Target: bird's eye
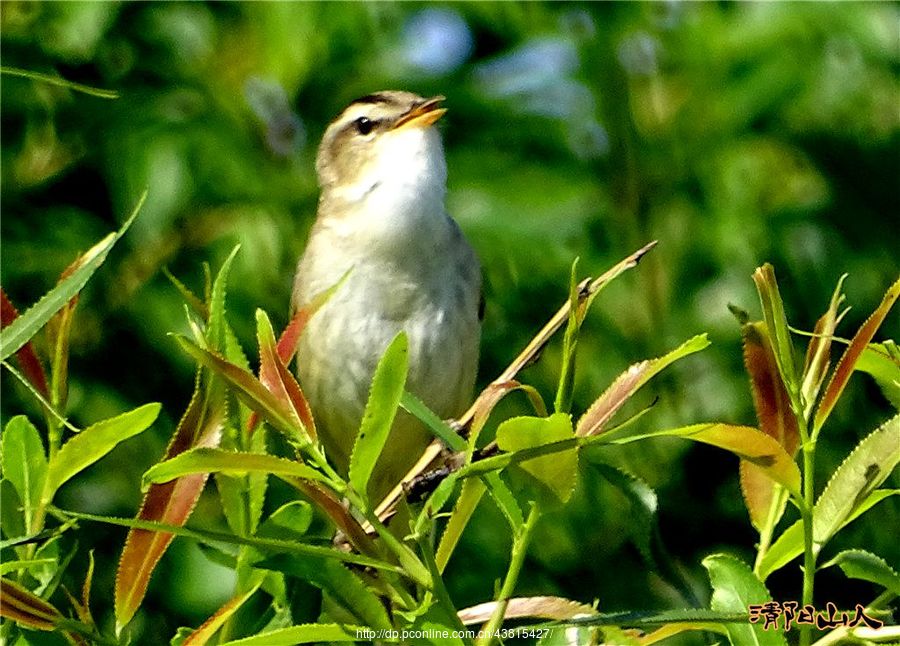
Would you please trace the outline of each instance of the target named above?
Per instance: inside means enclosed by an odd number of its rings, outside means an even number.
[[[368,135],[373,129],[375,124],[368,118],[363,116],[358,118],[354,122],[355,126],[357,130],[360,135]]]

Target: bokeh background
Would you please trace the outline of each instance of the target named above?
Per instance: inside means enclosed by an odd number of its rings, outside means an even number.
[[[571,263],[578,256],[582,273],[595,275],[650,239],[661,243],[641,265],[603,292],[588,320],[581,348],[575,409],[582,410],[631,362],[661,354],[696,333],[708,332],[714,346],[678,365],[644,392],[638,405],[660,400],[641,422],[648,430],[707,420],[755,423],[736,325],[727,303],[760,313],[750,275],[765,260],[774,263],[793,325],[810,330],[844,271],[851,310],[841,331],[849,338],[898,273],[898,180],[900,176],[900,11],[896,3],[222,3],[6,2],[0,14],[3,64],[119,91],[120,99],[105,100],[25,79],[2,75],[2,286],[21,309],[37,299],[74,257],[120,223],[146,186],[150,195],[136,223],[83,293],[73,334],[69,415],[81,426],[148,401],[162,401],[165,411],[152,430],[125,444],[60,491],[60,507],[131,517],[140,502],[140,474],[160,457],[191,392],[193,365],[167,334],[187,329],[180,296],[161,271],[165,267],[194,289],[202,291],[204,262],[216,268],[235,244],[241,243],[228,294],[231,321],[252,357],[255,307],[264,307],[279,328],[286,323],[292,274],[316,209],[315,150],[326,123],[354,97],[385,88],[446,95],[449,113],[442,121],[450,174],[448,206],[483,259],[487,303],[480,382],[490,381],[564,300]],[[617,465],[648,481],[658,491],[660,537],[701,602],[707,590],[700,559],[722,549],[752,562],[754,534],[743,508],[733,456],[672,439],[595,451],[581,459],[581,481],[572,504],[541,522],[521,580],[520,594],[562,594],[607,610],[679,607],[689,602],[663,577],[647,569],[630,539],[637,525],[626,499],[596,472],[594,460]],[[233,579],[189,541],[177,540],[163,560],[134,628],[138,643],[166,643],[179,625],[196,625],[229,596]],[[486,501],[451,564],[448,585],[459,606],[488,600],[505,569],[509,543],[503,517]],[[859,439],[892,411],[868,377],[857,376],[820,442],[819,483]],[[90,524],[79,549],[96,549],[95,617],[110,622],[113,577],[125,530]],[[837,540],[834,547],[866,547],[900,564],[898,504],[887,502]],[[870,600],[876,590],[823,573],[817,598],[849,605]],[[522,377],[552,398],[560,348],[555,344]],[[0,413],[40,415],[32,398],[4,373]],[[781,601],[799,598],[801,573],[795,564],[770,578],[770,588]],[[190,522],[201,527],[224,527],[213,490],[206,493]],[[496,418],[527,410],[514,396]],[[886,322],[882,337],[898,333],[896,311]],[[288,494],[273,487],[271,506]],[[74,567],[71,590],[84,568]]]

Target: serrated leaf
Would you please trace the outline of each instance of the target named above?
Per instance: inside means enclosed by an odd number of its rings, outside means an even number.
[[[516,468],[528,476],[529,488],[536,498],[546,504],[554,504],[566,502],[574,490],[577,476],[578,462],[578,452],[574,449],[556,455],[541,457],[522,463]],[[571,416],[565,413],[556,413],[547,418],[529,417],[519,417],[504,421],[497,429],[497,444],[504,451],[511,453],[574,438]],[[511,471],[509,476],[514,477],[515,471]]]
[[[643,480],[617,467],[601,463],[593,463],[595,468],[626,497],[631,506],[629,517],[634,528],[632,532],[632,540],[647,564],[654,569],[658,569],[651,546],[651,539],[655,528],[658,503],[656,494],[650,486]]]
[[[116,574],[115,597],[115,613],[117,634],[130,621],[144,597],[151,574],[173,538],[174,534],[133,528],[128,533]],[[202,395],[202,384],[198,377],[192,398],[174,433],[164,459],[169,459],[193,447],[213,447],[218,445],[226,413],[223,401],[207,401]],[[144,497],[137,519],[156,521],[175,526],[182,526],[190,516],[205,484],[208,474],[196,474],[163,484],[152,485]]]
[[[35,351],[32,343],[28,341],[16,352],[16,357],[26,379],[38,393],[46,399],[50,397],[48,383],[45,371]],[[4,290],[0,286],[0,328],[5,328],[20,315],[18,311],[8,298]]]
[[[212,285],[208,305],[209,317],[207,323],[206,340],[211,349],[221,354],[225,350],[226,304],[226,292],[228,278],[233,261],[241,246],[237,244],[225,259]]]
[[[828,562],[818,568],[823,569],[837,565],[848,578],[865,580],[881,586],[896,595],[900,595],[900,575],[882,558],[870,552],[859,549],[851,549],[840,552]]]
[[[26,531],[31,534],[41,528],[36,526],[37,516],[46,483],[48,467],[44,445],[37,430],[25,415],[19,415],[11,419],[7,424],[2,437],[2,455],[0,455],[4,477],[14,488],[22,505]]]
[[[47,631],[56,629],[57,625],[65,619],[56,607],[28,590],[19,584],[4,578],[0,578],[0,615],[30,629]]]
[[[214,635],[255,592],[259,587],[259,583],[245,593],[236,596],[232,598],[224,604],[198,628],[187,636],[182,642],[182,646],[205,646]]]
[[[365,625],[377,629],[387,629],[391,627],[390,621],[380,600],[359,578],[344,566],[336,561],[306,557],[278,555],[257,563],[256,567],[279,571],[306,581],[328,593],[332,600],[352,616],[357,618]]]
[[[294,426],[302,429],[309,437],[307,443],[316,440],[316,431],[311,409],[295,377],[290,372],[278,354],[273,330],[270,321],[263,310],[258,309],[256,313],[258,342],[260,350],[260,361],[259,380],[276,398],[285,410],[290,412]]]
[[[754,271],[753,277],[759,296],[765,323],[771,337],[774,354],[783,382],[790,391],[799,387],[793,346],[783,304],[772,265],[766,263]]]
[[[428,429],[454,451],[465,451],[467,446],[466,442],[461,436],[414,395],[404,390],[400,402],[402,408],[425,424]]]
[[[708,572],[713,592],[710,604],[712,610],[727,612],[747,612],[749,605],[762,604],[771,601],[771,596],[765,586],[753,573],[747,565],[735,558],[724,554],[717,554],[705,558],[702,563]],[[732,644],[768,646],[787,646],[781,630],[765,630],[762,624],[740,624],[728,623],[725,627]]]
[[[869,374],[876,382],[886,398],[896,409],[900,410],[900,359],[895,355],[897,346],[893,344],[893,353],[890,349],[892,342],[884,343],[870,343],[863,352],[855,366],[856,370]]]
[[[365,497],[369,480],[386,442],[398,409],[406,380],[408,367],[408,342],[406,334],[401,332],[391,342],[380,359],[375,371],[359,431],[350,457],[349,480],[352,487]]]
[[[251,637],[225,642],[219,646],[292,646],[296,644],[342,642],[359,642],[359,637],[367,628],[363,626],[356,626],[341,624],[320,624],[304,624],[262,633]]]
[[[677,437],[709,444],[729,451],[756,466],[795,495],[799,496],[800,478],[799,468],[778,442],[755,428],[721,423],[702,423],[684,427],[616,438],[611,442],[621,444],[657,437]]]
[[[311,467],[302,463],[270,455],[227,451],[216,448],[198,447],[184,452],[174,457],[153,466],[143,476],[144,485],[167,482],[187,475],[220,472],[228,474],[264,473],[280,476],[291,476],[311,480],[324,480],[322,474]]]
[[[861,441],[835,471],[815,505],[813,512],[813,539],[820,547],[830,539],[868,496],[883,483],[900,461],[900,415],[897,415]]]
[[[45,502],[49,502],[60,486],[79,472],[105,456],[120,443],[148,429],[156,421],[162,406],[157,403],[149,403],[114,417],[95,423],[70,439],[59,451],[50,462],[48,476],[47,493]]]
[[[803,532],[802,523],[798,520],[783,532],[767,551],[757,567],[757,574],[764,582],[771,573],[785,566],[803,553]],[[851,514],[844,522],[839,529],[843,528],[878,503],[891,496],[900,494],[900,489],[886,489],[873,491]]]
[[[843,315],[838,315],[838,309],[843,301],[842,286],[848,274],[844,274],[840,278],[834,291],[828,308],[815,325],[813,335],[808,344],[803,371],[803,378],[801,388],[801,394],[804,405],[803,415],[805,419],[809,419],[828,369],[830,362],[830,351],[835,330]]]
[[[838,363],[824,392],[814,418],[813,431],[813,437],[817,434],[830,414],[847,384],[862,353],[871,340],[900,294],[900,278],[886,292],[880,304],[855,334]]]
[[[126,232],[142,207],[147,195],[145,190],[132,212],[118,231],[107,236],[79,258],[80,266],[48,292],[33,306],[0,331],[0,360],[4,360],[17,351],[35,335],[50,319],[58,311],[65,306],[74,296],[78,294],[93,274],[103,263],[114,245]]]
[[[581,437],[601,433],[615,413],[645,384],[669,365],[691,354],[701,351],[710,345],[706,334],[701,334],[690,339],[668,353],[655,359],[647,360],[634,364],[616,378],[606,391],[596,400],[578,422],[575,433]]]
[[[561,621],[583,617],[589,617],[598,614],[595,608],[589,605],[558,596],[536,596],[532,597],[520,597],[509,599],[504,614],[505,620],[516,619],[536,618]],[[484,623],[488,621],[496,608],[498,601],[491,601],[462,609],[458,612],[458,616],[464,625],[471,625]]]

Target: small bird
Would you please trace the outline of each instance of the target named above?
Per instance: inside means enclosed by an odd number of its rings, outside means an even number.
[[[447,111],[440,106],[445,97],[424,98],[406,91],[380,91],[354,100],[327,128],[317,153],[316,168],[321,191],[316,219],[294,280],[292,304],[295,311],[348,275],[326,304],[310,319],[300,339],[296,372],[312,410],[326,455],[345,475],[376,364],[397,332],[406,331],[409,343],[409,370],[406,388],[444,419],[462,414],[473,392],[478,358],[481,311],[481,270],[475,253],[445,208],[447,168],[440,136],[434,124]],[[370,497],[381,496],[397,484],[418,459],[432,437],[419,421],[403,411],[399,412],[369,486]]]

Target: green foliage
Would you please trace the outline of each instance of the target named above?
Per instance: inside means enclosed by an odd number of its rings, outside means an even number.
[[[315,3],[10,3],[2,11],[2,277],[3,289],[0,510],[4,608],[17,599],[20,615],[3,614],[0,640],[15,644],[24,626],[94,643],[166,643],[179,631],[181,643],[297,643],[353,640],[356,628],[383,623],[371,599],[388,608],[390,627],[455,628],[459,608],[493,602],[483,620],[501,627],[505,600],[528,589],[635,611],[580,618],[522,615],[521,621],[551,620],[579,626],[581,639],[623,643],[706,643],[701,630],[744,643],[745,613],[650,610],[695,605],[691,590],[748,601],[765,581],[776,599],[866,604],[897,583],[888,565],[898,562],[895,452],[898,358],[894,341],[873,342],[877,328],[896,329],[897,259],[889,224],[897,213],[896,7],[890,4],[540,3],[389,4]],[[478,250],[484,269],[487,305],[479,383],[488,384],[564,300],[566,336],[543,347],[543,359],[489,386],[469,425],[447,425],[402,389],[400,374],[369,404],[383,413],[403,406],[456,451],[462,467],[384,526],[361,495],[382,449],[379,432],[369,436],[348,482],[336,474],[317,443],[314,421],[288,365],[310,309],[287,320],[291,277],[315,210],[314,147],[328,120],[354,96],[389,87],[447,96],[448,207]],[[776,432],[760,409],[759,373],[751,369],[751,398],[726,302],[752,303],[751,272],[766,259],[757,277],[766,330],[757,349],[776,363],[765,375],[788,396],[777,415],[798,420],[795,445]],[[585,300],[571,259],[590,274],[653,238],[661,243],[640,269]],[[125,539],[123,526],[147,542],[129,538],[130,563],[140,571],[116,608],[115,563]],[[542,398],[577,421],[573,438],[547,419]],[[703,559],[727,544],[749,562],[756,544],[753,575],[726,558]],[[208,569],[213,558],[234,574],[219,597]],[[426,36],[436,23],[461,40],[432,47]],[[353,598],[319,604],[347,576]],[[739,463],[752,525],[747,524],[732,466]],[[511,433],[522,416],[555,432]],[[728,449],[726,462],[678,436]],[[360,620],[342,608],[361,600],[373,611]],[[352,552],[329,547],[336,526]],[[135,519],[143,479],[154,481]],[[98,558],[96,575],[84,571],[91,548]],[[845,281],[855,309],[841,311]],[[544,504],[534,511],[527,502],[537,490]],[[205,548],[192,562],[183,546]]]

